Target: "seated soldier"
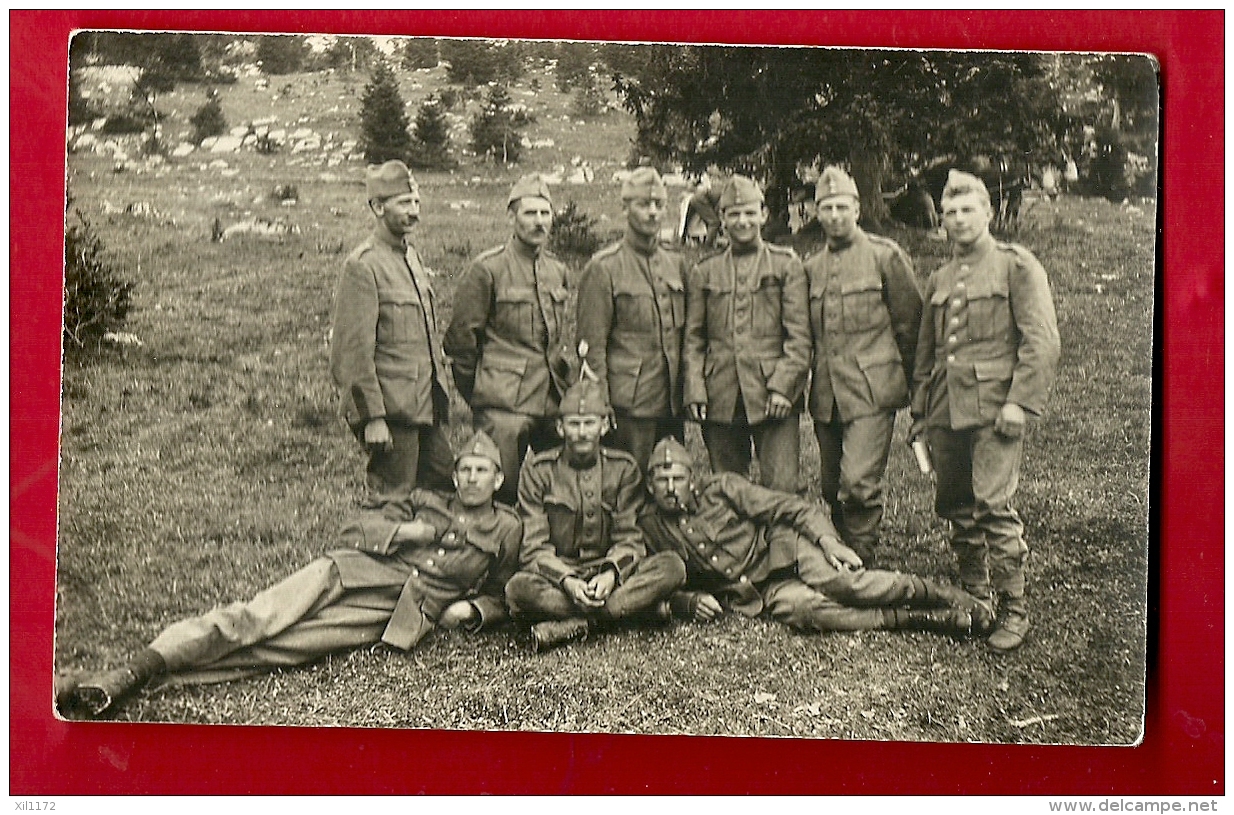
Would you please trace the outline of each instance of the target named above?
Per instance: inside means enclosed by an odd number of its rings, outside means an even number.
[[[503,479],[497,446],[480,431],[454,459],[454,494],[415,489],[405,498],[366,512],[343,528],[336,548],[246,602],[237,602],[173,624],[121,668],[90,675],[59,677],[56,690],[57,706],[68,715],[98,716],[152,679],[164,677],[174,683],[207,683],[233,680],[267,669],[301,664],[338,650],[381,642],[408,651],[437,626],[477,630],[508,618],[501,591],[516,568],[522,528],[516,513],[492,500]]]
[[[586,636],[588,632],[633,615],[669,620],[668,596],[685,582],[685,568],[679,556],[669,553],[647,556],[636,516],[643,503],[642,482],[635,459],[628,453],[601,447],[600,439],[609,429],[610,406],[602,387],[586,375],[567,391],[556,427],[564,445],[526,458],[519,480],[519,510],[524,526],[521,569],[506,585],[506,599],[513,617],[531,622],[534,647],[537,652]]]
[[[686,590],[676,592],[669,603],[675,616],[703,621],[712,620],[727,607],[753,617],[765,610],[774,618],[803,631],[883,629],[912,629],[960,635],[987,635],[994,621],[991,608],[959,589],[900,572],[863,569],[860,558],[841,542],[825,511],[793,495],[762,488],[735,473],[708,475],[695,473],[690,455],[676,439],[665,438],[654,449],[648,471],[648,488],[654,500],[640,514],[639,523],[652,550],[680,554],[689,573]]]

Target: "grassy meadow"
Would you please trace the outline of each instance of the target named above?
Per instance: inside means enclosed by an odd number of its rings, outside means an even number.
[[[714,624],[617,633],[536,657],[525,632],[510,627],[475,635],[439,633],[408,655],[362,650],[232,684],[149,690],[118,711],[119,720],[266,724],[710,734],[927,741],[1128,744],[1139,740],[1143,720],[1155,208],[1065,197],[1027,200],[1016,239],[1036,253],[1050,274],[1064,347],[1049,412],[1027,439],[1018,507],[1026,520],[1034,630],[1018,654],[996,657],[982,643],[914,633],[869,632],[806,637],[776,623],[730,616]],[[323,153],[192,155],[115,173],[112,158],[79,151],[69,156],[69,192],[136,291],[128,329],[142,341],[64,367],[56,642],[57,669],[93,669],[115,666],[173,621],[253,594],[326,550],[360,492],[364,457],[338,416],[327,364],[333,289],[344,256],[371,228],[358,158],[330,167]],[[613,172],[625,164],[634,130],[630,116],[615,110],[588,124],[565,120],[571,98],[555,92],[551,74],[535,70],[512,90],[539,118],[526,135],[555,145],[526,150],[522,163],[509,169],[467,157],[454,173],[419,173],[424,213],[414,240],[434,273],[443,324],[449,317],[453,283],[472,255],[506,240],[505,193],[518,174],[586,161],[594,169],[595,183],[557,187],[555,204],[574,200],[607,237],[622,227]],[[365,75],[277,77],[263,90],[249,76],[219,91],[229,125],[274,115],[282,126],[358,138],[358,113]],[[945,527],[932,513],[932,486],[897,442],[891,462],[881,564],[954,580]],[[160,98],[166,144],[178,142],[206,91],[190,84]],[[300,230],[272,241],[251,236],[213,243],[210,230],[255,217],[287,220]],[[941,262],[947,246],[919,231],[892,229],[925,276]],[[401,75],[409,112],[444,79],[438,69]],[[817,448],[803,424],[803,459],[810,495],[818,498]],[[288,183],[299,190],[296,206],[281,206],[270,192]],[[470,416],[456,395],[452,430],[462,438]]]

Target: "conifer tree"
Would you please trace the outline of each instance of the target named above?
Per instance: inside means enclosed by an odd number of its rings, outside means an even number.
[[[449,169],[457,165],[450,152],[449,128],[442,103],[436,95],[430,95],[419,108],[414,126],[410,156],[412,164],[417,168],[434,169]]]
[[[370,82],[366,85],[362,101],[361,118],[361,145],[367,161],[372,164],[379,164],[393,159],[406,160],[411,149],[411,137],[408,130],[409,124],[403,100],[400,95],[395,77],[383,59],[375,62]]]
[[[477,156],[491,156],[496,160],[505,163],[518,162],[521,152],[522,129],[532,120],[525,111],[512,111],[509,93],[503,85],[496,85],[491,88],[481,109],[471,120],[472,149]]]

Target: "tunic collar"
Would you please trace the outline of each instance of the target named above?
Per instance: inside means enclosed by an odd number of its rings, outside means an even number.
[[[978,261],[994,248],[995,241],[988,232],[964,250],[957,246],[953,252],[953,257],[956,261],[970,264]]]
[[[517,237],[512,236],[508,244],[508,248],[519,257],[524,259],[531,264],[540,257],[541,253],[540,249],[529,246]]]
[[[401,252],[407,245],[404,239],[393,235],[381,222],[378,222],[374,229],[373,234],[374,239],[383,244]]]
[[[627,230],[623,241],[634,251],[638,254],[645,257],[649,257],[655,254],[659,247],[659,240],[657,236],[646,238]]]

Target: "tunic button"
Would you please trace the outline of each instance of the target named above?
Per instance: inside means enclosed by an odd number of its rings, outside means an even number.
[[[448,532],[444,537],[445,542],[453,542],[455,539],[455,532]]]
[[[739,581],[741,583],[747,583],[748,581],[748,577],[744,574],[740,576]]]
[[[958,317],[952,317],[950,321],[952,325],[958,325],[960,321]]]
[[[714,562],[718,562],[718,556],[716,555],[712,555],[711,557],[711,561]]]
[[[419,572],[418,568],[413,567],[412,572],[411,570],[412,575],[417,577],[419,576]]]
[[[957,342],[957,337],[954,335],[950,335],[948,341],[949,343],[954,344]]]
[[[439,548],[437,552],[438,556],[444,556],[445,552],[444,548]]]
[[[952,301],[953,306],[957,307],[961,306],[963,302],[961,299],[957,298]]]
[[[589,489],[584,492],[585,497],[589,498],[593,497],[594,493],[594,491]]]
[[[731,575],[732,573],[732,568],[730,567],[731,568],[726,568],[724,571],[726,575]]]
[[[962,264],[960,267],[961,271],[966,271],[970,268],[968,264]],[[962,281],[958,283],[958,287],[963,287],[964,283]]]
[[[949,354],[947,358],[949,362],[953,362],[956,360],[956,356],[953,354]]]
[[[706,547],[707,546],[703,543],[699,543],[698,547],[701,551],[705,551]]]
[[[426,565],[430,567],[434,566],[434,562],[431,558],[426,561]]]

